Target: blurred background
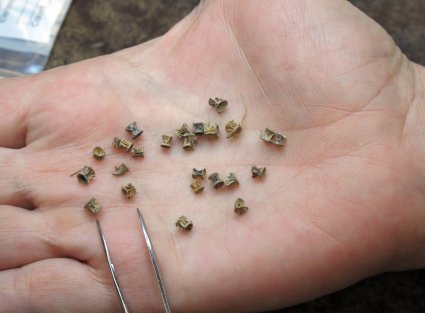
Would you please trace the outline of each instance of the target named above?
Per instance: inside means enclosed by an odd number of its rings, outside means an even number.
[[[123,1],[109,0],[74,0],[60,32],[46,68],[51,68],[72,63],[89,58],[110,53],[147,41],[163,34],[195,7],[199,1],[193,0],[127,0]],[[384,274],[361,282],[344,290],[291,308],[275,311],[272,313],[380,313],[425,313],[425,270],[407,272]],[[402,50],[411,60],[425,65],[425,0],[351,0],[351,2],[382,25],[392,36]]]

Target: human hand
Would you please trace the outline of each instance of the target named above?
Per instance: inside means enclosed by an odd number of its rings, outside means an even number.
[[[166,35],[154,41],[116,54],[48,72],[39,76],[0,82],[2,121],[0,128],[1,162],[4,174],[1,180],[0,248],[4,251],[0,266],[0,312],[50,311],[57,312],[115,311],[119,309],[93,218],[80,207],[92,194],[105,205],[100,217],[130,310],[161,312],[161,304],[139,227],[135,207],[141,207],[149,226],[170,295],[172,307],[177,312],[215,312],[256,311],[287,305],[321,295],[382,271],[423,265],[412,243],[424,237],[420,231],[422,190],[418,141],[417,111],[423,70],[405,59],[382,29],[344,1],[295,1],[260,3],[214,1],[204,3]],[[245,112],[244,130],[238,138],[213,142],[202,140],[194,152],[185,153],[175,141],[172,151],[165,152],[159,147],[160,135],[171,132],[185,122],[212,120],[223,126],[228,119],[241,119]],[[96,163],[89,154],[95,145],[110,146],[112,138],[123,134],[123,128],[134,119],[146,130],[138,144],[145,146],[146,160],[133,160],[125,154],[110,152],[106,160]],[[193,195],[188,187],[192,166],[205,167],[210,171],[237,172],[242,186],[231,191],[206,189],[202,195]],[[259,142],[258,131],[268,126],[288,135],[288,145],[283,151]],[[92,164],[98,175],[90,186],[80,186],[69,174],[87,164]],[[229,99],[230,107],[219,117],[206,103],[206,98],[217,95]],[[119,186],[131,180],[140,191],[134,202],[126,202],[121,198]],[[175,230],[174,221],[183,213],[196,223],[191,234],[181,234]],[[251,209],[248,214],[239,218],[232,213],[233,200],[241,195]],[[268,166],[267,178],[261,182],[251,181],[249,169],[252,164]],[[110,175],[111,168],[124,159],[133,171],[117,180]],[[20,208],[37,208],[31,212]]]

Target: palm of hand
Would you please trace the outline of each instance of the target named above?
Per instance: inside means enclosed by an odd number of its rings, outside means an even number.
[[[135,212],[137,205],[144,212],[164,274],[173,306],[180,312],[198,311],[260,310],[293,303],[334,290],[385,268],[396,248],[388,239],[399,232],[395,210],[402,200],[393,195],[400,190],[387,189],[405,163],[396,148],[401,140],[407,108],[397,103],[392,85],[402,75],[408,77],[409,66],[384,32],[362,14],[343,1],[277,1],[264,6],[254,2],[249,5],[205,3],[166,35],[152,42],[105,57],[49,72],[39,77],[2,83],[4,92],[17,92],[19,96],[26,128],[8,139],[25,138],[26,146],[19,150],[2,149],[2,159],[12,164],[0,184],[5,191],[1,198],[4,229],[16,235],[3,238],[0,244],[9,251],[1,261],[0,286],[13,284],[20,296],[0,290],[0,294],[18,313],[25,310],[20,302],[38,310],[85,312],[88,306],[103,313],[118,310],[117,302],[93,219],[80,206],[93,195],[105,206],[100,217],[130,309],[160,310],[161,306]],[[159,148],[160,134],[171,133],[184,122],[217,121],[221,127],[230,119],[241,120],[245,114],[244,129],[239,137],[214,141],[202,140],[193,152],[182,151],[176,142],[169,152]],[[108,147],[106,160],[99,162],[91,159],[90,152],[95,145],[109,147],[114,136],[125,136],[123,129],[132,120],[139,121],[146,133],[135,144],[145,146],[146,159],[137,161]],[[188,187],[193,166],[223,173],[234,171],[242,183],[237,189],[216,191],[207,186],[203,194],[193,195]],[[265,127],[283,131],[288,137],[287,147],[283,150],[260,143],[258,132]],[[81,186],[68,175],[84,165],[92,165],[98,174],[90,186]],[[206,103],[206,98],[217,95],[227,98],[231,106],[219,117]],[[191,234],[176,233],[174,222],[183,213],[196,223]],[[120,193],[120,185],[130,181],[139,189],[135,201],[125,202]],[[236,217],[232,210],[234,199],[244,197],[251,210],[246,216]],[[251,164],[265,165],[268,170],[267,178],[261,182],[250,179]],[[127,176],[116,178],[110,175],[112,167],[124,160],[132,170]],[[35,212],[12,207],[35,206]],[[16,167],[20,169],[17,176],[9,170]],[[12,146],[7,138],[2,138],[5,146]]]

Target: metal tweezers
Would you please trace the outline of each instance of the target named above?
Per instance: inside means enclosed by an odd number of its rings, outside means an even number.
[[[97,226],[104,250],[109,266],[112,276],[115,287],[116,290],[119,298],[122,310],[125,313],[129,313],[129,312],[126,305],[118,282],[118,278],[113,264],[110,256],[109,251],[106,240],[103,233],[100,224],[101,223],[97,220],[96,219]]]
[[[165,310],[166,313],[171,313],[171,309],[170,308],[166,290],[163,282],[161,276],[157,260],[147,229],[144,219],[139,209],[137,207],[137,211],[139,216],[141,226],[147,246],[152,264],[154,269],[155,275],[160,289],[161,295]]]

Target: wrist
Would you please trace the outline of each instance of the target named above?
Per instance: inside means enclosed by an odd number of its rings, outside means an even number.
[[[398,241],[398,249],[393,258],[391,265],[391,270],[402,270],[420,268],[425,267],[425,160],[425,67],[413,63],[411,77],[412,95],[410,99],[401,134],[400,147],[401,158],[405,164],[399,174],[403,181],[405,177],[408,183],[405,196],[406,202],[405,207],[400,207],[400,213],[399,226],[402,235],[396,239]]]

